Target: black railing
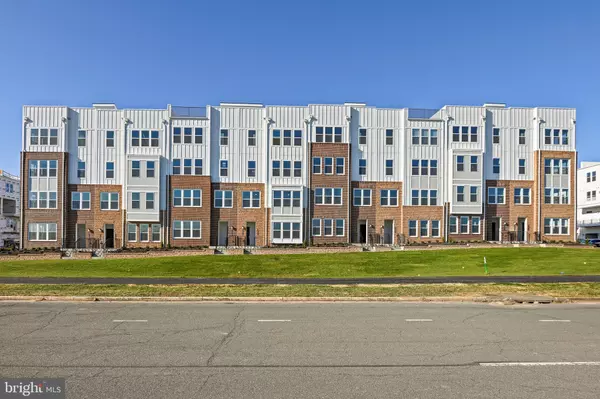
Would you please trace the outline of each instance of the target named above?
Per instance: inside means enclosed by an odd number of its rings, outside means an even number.
[[[65,240],[63,247],[73,249],[104,249],[121,248],[121,241],[116,238],[104,240],[99,238],[81,238],[74,240]]]

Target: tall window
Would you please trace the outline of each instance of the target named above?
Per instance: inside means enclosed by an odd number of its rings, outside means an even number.
[[[281,176],[281,161],[277,160],[273,160],[272,163],[272,175],[273,177],[277,177]]]
[[[465,186],[458,186],[456,187],[457,191],[457,202],[464,202],[464,196]]]
[[[228,145],[229,132],[228,129],[221,129],[220,132],[220,144],[221,146],[225,146]]]
[[[476,186],[470,186],[470,202],[474,202],[472,203],[478,202],[478,187]]]
[[[294,177],[301,177],[302,175],[302,162],[300,161],[294,161]]]
[[[470,128],[471,138],[471,142],[478,142],[478,128],[474,126]]]
[[[119,210],[119,193],[115,192],[101,192],[100,197],[100,210]]]
[[[247,174],[248,177],[256,177],[256,161],[248,161]]]
[[[127,226],[127,233],[128,241],[131,242],[136,242],[137,240],[137,226],[138,225],[129,223]]]
[[[429,143],[429,130],[427,129],[421,129],[421,144],[424,145],[428,145]]]
[[[519,129],[519,144],[522,145],[526,144],[526,129]]]
[[[260,208],[260,191],[243,191],[242,194],[242,207],[245,208]]]
[[[195,171],[194,169],[195,176],[196,175],[202,175],[203,173],[203,163],[202,159],[195,159],[194,164]]]
[[[480,234],[480,217],[474,216],[471,219],[471,233],[474,234]]]
[[[290,130],[284,130],[283,145],[286,146],[291,146],[292,144],[292,131]]]
[[[114,177],[114,162],[106,162],[106,168],[105,175],[107,179],[113,179]]]
[[[154,200],[155,196],[154,193],[146,193],[146,199],[145,208],[148,209],[154,209]]]
[[[409,236],[412,237],[417,237],[417,221],[415,220],[409,220]]]
[[[519,174],[525,174],[526,172],[526,160],[524,159],[519,159],[519,169],[518,167]]]
[[[336,174],[341,175],[343,175],[345,172],[345,159],[342,157],[338,157],[335,159],[336,165]]]
[[[302,144],[302,130],[294,130],[294,146],[301,146]]]
[[[173,130],[173,142],[174,144],[178,144],[181,143],[181,128],[179,127],[174,127]]]
[[[430,160],[430,175],[433,176],[437,176],[437,169],[438,161],[436,160]]]
[[[364,176],[367,174],[367,160],[365,159],[359,159],[359,175]]]
[[[386,141],[386,145],[393,145],[393,138],[394,138],[392,129],[386,129],[385,132]]]
[[[114,147],[115,133],[114,131],[106,131],[106,147]]]
[[[312,219],[312,236],[321,236],[321,219]]]
[[[79,130],[78,133],[78,147],[85,147],[86,145],[86,131],[84,130]]]
[[[500,129],[498,128],[493,128],[492,136],[492,140],[493,144],[499,144],[500,142]]]
[[[324,160],[324,173],[327,174],[333,174],[333,158],[331,157],[325,157]]]
[[[313,174],[321,174],[321,158],[319,157],[313,157]]]
[[[460,140],[460,127],[458,126],[453,126],[452,133],[452,141],[455,142],[459,142]]]
[[[291,175],[291,161],[288,160],[284,160],[283,163],[283,176],[286,177],[290,177]]]
[[[154,130],[152,131],[151,132],[151,146],[154,147],[159,147],[159,132],[160,131]]]
[[[471,166],[470,168],[471,172],[477,172],[478,170],[478,156],[471,156],[470,158],[471,162]]]
[[[85,178],[86,176],[86,163],[83,161],[78,161],[77,177],[80,178]]]
[[[425,176],[428,175],[428,167],[429,163],[428,160],[421,160],[421,175]]]
[[[505,188],[501,187],[489,187],[488,190],[488,204],[505,204]]]
[[[133,192],[131,198],[131,208],[134,209],[139,209],[141,208],[140,199],[141,193],[137,192]]]
[[[202,144],[203,142],[203,128],[199,127],[195,127],[197,128],[194,128],[194,140],[195,144]]]
[[[134,177],[140,177],[140,171],[141,167],[140,166],[141,162],[138,160],[135,160],[131,161],[131,176]]]
[[[388,176],[392,176],[393,174],[393,160],[389,159],[385,161],[385,175]]]
[[[187,158],[183,160],[183,169],[184,175],[191,175],[192,173],[192,159],[189,159]]]
[[[500,159],[498,158],[493,158],[493,173],[495,174],[499,174],[500,172]]]
[[[434,237],[440,237],[440,221],[438,220],[432,220],[431,223],[431,236]]]
[[[337,143],[341,143],[342,141],[342,128],[340,127],[335,127],[334,130],[334,141]]]
[[[184,143],[189,144],[193,143],[192,142],[192,136],[193,130],[191,127],[187,127],[185,128],[184,129]]]
[[[414,176],[418,176],[419,174],[419,167],[420,163],[419,160],[415,160],[413,159],[411,164],[412,166],[411,170],[411,174]]]
[[[277,145],[277,146],[281,145],[281,130],[276,129],[272,131],[272,145]]]
[[[456,171],[459,172],[464,171],[464,156],[460,155],[456,157]]]
[[[431,129],[430,132],[430,144],[433,145],[437,145],[438,143],[438,130],[436,129]]]
[[[223,177],[227,177],[228,175],[228,160],[221,160],[220,163],[220,176]]]
[[[138,130],[132,130],[131,133],[131,143],[132,147],[139,147],[140,145],[140,131]]]
[[[172,170],[173,175],[177,175],[181,174],[181,159],[173,159],[172,164]]]
[[[469,232],[469,217],[467,216],[461,216],[460,219],[460,233],[463,234],[468,234]]]
[[[155,161],[146,161],[146,177],[149,178],[154,178],[155,176]]]
[[[359,130],[359,145],[366,145],[367,143],[367,130],[368,129],[362,128],[360,129]]]
[[[423,237],[428,237],[429,235],[429,221],[427,220],[421,220],[420,223],[420,236]]]
[[[233,206],[232,200],[233,196],[233,192],[230,190],[215,190],[214,195],[214,207],[217,208],[232,208]]]
[[[450,216],[449,221],[449,232],[452,234],[457,234],[458,232],[457,217],[455,216]]]
[[[415,145],[419,145],[420,143],[420,129],[412,129],[412,144]]]

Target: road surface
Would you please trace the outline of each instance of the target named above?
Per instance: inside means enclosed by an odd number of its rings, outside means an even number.
[[[600,305],[547,305],[509,306],[481,304],[331,303],[294,304],[204,303],[64,303],[0,302],[0,377],[66,377],[68,398],[469,398],[597,398],[600,390]]]

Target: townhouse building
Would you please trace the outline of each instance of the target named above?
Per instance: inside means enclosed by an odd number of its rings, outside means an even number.
[[[600,239],[600,162],[581,162],[580,168],[577,171],[577,185],[578,189],[577,202],[577,221],[578,239],[584,240],[587,239]]]
[[[413,242],[472,241],[573,241],[576,237],[575,110],[559,108],[511,108],[499,103],[480,106],[445,106],[437,110],[376,108],[362,103],[297,106],[265,106],[258,104],[221,103],[217,106],[187,107],[168,106],[161,110],[119,109],[113,104],[96,104],[87,108],[55,106],[24,106],[22,138],[22,242],[24,247],[106,248],[164,246],[244,246],[352,244],[397,245]]]
[[[20,212],[20,178],[4,170],[0,170],[0,247],[18,246],[20,237],[19,230],[21,224],[19,220]]]

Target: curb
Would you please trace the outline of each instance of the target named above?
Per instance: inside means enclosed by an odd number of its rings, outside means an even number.
[[[0,296],[0,301],[32,301],[37,302],[42,301],[65,302],[87,302],[91,301],[98,302],[243,302],[256,303],[279,302],[382,302],[452,302],[475,303],[504,303],[509,304],[518,303],[513,298],[496,296],[462,297],[453,296],[445,297],[118,297],[96,296]],[[573,297],[561,297],[559,298],[552,298],[551,303],[600,302],[600,297],[583,298]],[[529,302],[537,304],[539,302]]]

